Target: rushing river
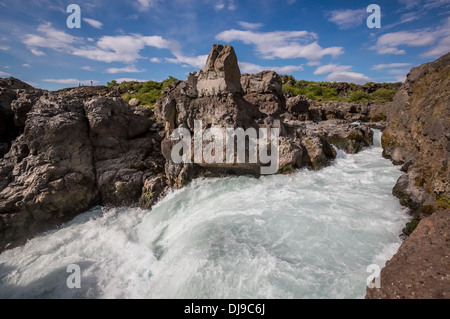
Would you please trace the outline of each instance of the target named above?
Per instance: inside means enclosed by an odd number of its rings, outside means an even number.
[[[93,209],[57,230],[38,236],[25,245],[0,255],[0,298],[278,298],[364,298],[368,266],[372,264],[383,266],[397,250],[401,242],[399,235],[409,218],[392,194],[392,189],[401,172],[381,156],[380,133],[376,130],[375,145],[356,155],[347,155],[341,152],[333,165],[318,172],[303,170],[288,176],[271,176],[258,179],[243,177],[197,180],[187,188],[170,193],[150,211],[135,208]],[[68,277],[67,266],[77,264],[81,270],[81,289],[69,289],[66,282]]]

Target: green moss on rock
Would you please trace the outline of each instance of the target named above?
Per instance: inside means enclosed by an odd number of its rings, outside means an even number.
[[[139,206],[145,209],[148,209],[151,205],[153,202],[154,197],[154,193],[149,191],[145,192],[143,192],[139,201]]]

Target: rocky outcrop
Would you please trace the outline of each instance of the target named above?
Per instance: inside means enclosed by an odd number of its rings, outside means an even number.
[[[0,158],[4,156],[10,149],[12,141],[22,133],[25,124],[26,114],[30,111],[32,106],[39,98],[42,94],[42,90],[35,90],[29,85],[15,78],[8,78],[6,79],[0,79]]]
[[[242,88],[240,82],[240,72],[237,57],[233,47],[229,45],[225,46],[219,45],[214,45],[208,57],[205,68],[197,74],[197,89],[199,96],[211,96],[232,93],[242,92]]]
[[[450,173],[448,161],[450,157],[450,53],[434,62],[412,69],[406,81],[395,97],[394,101],[384,107],[382,111],[387,117],[389,123],[383,135],[384,156],[391,159],[395,164],[402,165],[406,175],[399,180],[395,189],[395,193],[407,207],[425,214],[435,211],[450,208]]]
[[[319,169],[330,164],[337,155],[332,144],[351,153],[359,152],[364,146],[371,146],[373,135],[366,125],[351,125],[350,121],[358,120],[357,114],[363,114],[362,108],[354,106],[345,106],[351,116],[342,111],[342,116],[327,116],[335,106],[316,108],[312,101],[300,96],[286,100],[282,90],[282,82],[280,76],[272,71],[264,71],[260,73],[239,75],[240,83],[236,83],[238,67],[233,48],[226,46],[214,45],[204,69],[200,72],[191,74],[186,81],[175,83],[165,91],[156,106],[156,113],[160,120],[165,122],[166,138],[163,142],[163,153],[166,159],[166,174],[170,185],[176,188],[183,186],[194,178],[200,176],[219,176],[231,174],[249,174],[259,176],[262,164],[258,162],[254,164],[244,163],[236,164],[194,162],[194,151],[191,151],[192,163],[174,163],[171,154],[176,142],[171,140],[171,134],[177,129],[182,128],[187,129],[192,139],[195,135],[195,121],[201,121],[203,125],[202,129],[214,127],[233,129],[242,128],[242,130],[268,128],[279,128],[279,173],[287,173],[302,167],[309,167],[313,169]],[[336,118],[343,118],[339,122]],[[196,144],[191,140],[191,145]]]
[[[13,122],[19,127],[23,126],[23,132],[13,141],[10,149],[0,161],[0,251],[8,247],[13,247],[36,234],[54,227],[89,209],[95,205],[128,205],[138,203],[142,196],[146,198],[141,205],[150,205],[165,188],[164,178],[157,174],[162,172],[164,163],[160,151],[161,136],[155,131],[156,125],[147,116],[132,108],[120,98],[96,95],[94,88],[82,88],[61,92],[47,92],[26,88],[17,92],[9,104],[14,113]]]
[[[367,298],[386,298],[399,299],[410,298],[425,299],[450,299],[450,279],[449,270],[450,246],[450,183],[448,161],[450,157],[450,88],[450,53],[435,61],[412,69],[403,85],[395,97],[393,102],[375,109],[376,114],[385,114],[388,121],[382,140],[385,156],[391,159],[396,165],[401,165],[405,174],[400,177],[392,193],[399,198],[401,204],[409,208],[414,217],[404,230],[407,235],[411,234],[402,245],[397,253],[387,264],[381,273],[381,289],[367,289]]]
[[[446,210],[432,215],[432,216],[422,220],[417,228],[409,238],[403,243],[398,252],[387,264],[385,268],[381,270],[381,289],[367,289],[367,299],[450,299],[450,275],[449,270],[450,248],[450,210]]]

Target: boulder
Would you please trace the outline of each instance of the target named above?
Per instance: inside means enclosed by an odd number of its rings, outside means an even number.
[[[282,81],[280,77],[276,72],[272,71],[264,71],[257,74],[243,74],[241,78],[241,84],[243,89],[246,94],[256,93],[261,94],[271,93],[276,95],[279,97],[283,96],[282,89]]]
[[[228,45],[224,46],[215,44],[209,55],[205,66],[203,70],[198,73],[197,90],[200,96],[221,95],[221,94],[236,93],[242,92],[242,89],[240,81],[240,71],[236,54],[232,46]]]
[[[311,102],[305,97],[301,95],[300,95],[293,97],[289,98],[286,102],[286,111],[294,115],[298,115],[302,113],[306,113],[308,112],[311,105]]]
[[[129,102],[128,102],[130,106],[134,107],[139,106],[141,102],[136,98],[131,99]]]
[[[415,231],[401,246],[395,255],[381,271],[381,289],[367,289],[366,299],[450,299],[450,276],[448,269],[450,254],[450,210],[438,212],[422,220]]]

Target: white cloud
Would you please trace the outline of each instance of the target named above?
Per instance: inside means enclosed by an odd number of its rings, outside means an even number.
[[[329,13],[329,21],[330,21],[338,25],[340,29],[348,29],[357,27],[361,25],[365,21],[367,13],[365,9],[352,10],[350,9],[345,9],[343,10],[334,10]]]
[[[29,68],[32,66],[29,64],[23,64],[22,67]]]
[[[225,3],[221,1],[219,2],[214,6],[215,10],[219,11],[225,8]]]
[[[4,72],[0,71],[0,76],[9,77],[11,74]]]
[[[110,68],[106,70],[106,72],[111,74],[124,73],[140,73],[146,71],[137,69],[135,66],[126,66],[128,67],[118,68]]]
[[[33,87],[37,87],[39,85],[37,83],[29,81],[25,81],[25,83],[26,83]]]
[[[219,33],[216,37],[217,40],[228,42],[239,40],[249,45],[254,45],[257,51],[263,58],[268,59],[280,58],[284,59],[305,58],[309,61],[308,65],[317,65],[323,56],[328,55],[335,57],[343,53],[343,47],[336,47],[322,48],[317,42],[318,37],[315,33],[304,31],[286,31],[264,32],[245,31],[232,29]]]
[[[84,40],[81,38],[74,37],[64,32],[54,29],[50,23],[44,23],[37,28],[38,34],[28,34],[24,36],[22,42],[28,46],[32,53],[38,56],[46,55],[40,48],[49,48],[58,52],[62,52],[101,62],[115,62],[132,63],[139,59],[144,58],[138,53],[146,47],[153,47],[161,49],[169,49],[173,44],[159,36],[143,36],[138,34],[113,36],[102,36],[95,44],[83,45]]]
[[[400,0],[398,1],[406,7],[406,9],[410,9],[419,5],[421,1],[422,0]]]
[[[80,68],[83,70],[90,71],[94,71],[94,69],[92,67],[88,66],[84,66]]]
[[[405,74],[409,73],[410,69],[393,69],[389,70],[389,73],[396,75],[407,75]]]
[[[373,80],[363,74],[359,73],[345,71],[343,72],[334,72],[328,75],[327,77],[327,81],[334,82],[346,82],[360,84],[364,84]]]
[[[157,63],[161,63],[162,61],[160,58],[154,57],[150,59],[150,62]]]
[[[73,49],[72,54],[93,60],[105,62],[117,62],[132,63],[139,59],[144,58],[138,53],[146,47],[153,47],[161,49],[170,47],[170,42],[159,36],[144,36],[134,34],[136,35],[105,36],[99,39],[95,46],[90,46]]]
[[[207,59],[209,55],[202,55],[194,57],[186,57],[179,53],[175,53],[173,54],[177,57],[175,58],[166,58],[166,61],[171,63],[180,64],[186,63],[187,64],[196,68],[202,69],[206,64]]]
[[[44,56],[47,54],[39,50],[35,49],[32,48],[31,51],[34,55],[39,56]]]
[[[295,71],[301,71],[303,70],[303,66],[297,66],[289,65],[280,67],[264,66],[256,65],[251,63],[245,62],[240,62],[239,65],[242,74],[243,73],[258,73],[263,71],[268,70],[274,71],[280,74],[284,74],[291,73]]]
[[[392,69],[388,71],[390,72],[389,73],[395,76],[395,81],[398,82],[403,82],[406,80],[407,76],[410,71],[410,69]]]
[[[73,36],[62,31],[57,30],[52,27],[51,23],[47,22],[38,26],[37,30],[40,35],[29,34],[25,35],[22,41],[25,45],[30,48],[32,53],[38,56],[45,55],[42,51],[37,50],[37,48],[50,48],[56,51],[61,52],[69,52],[72,45],[76,43],[81,41],[81,39]]]
[[[428,57],[439,57],[446,54],[446,53],[450,52],[450,36],[448,36],[441,40],[437,46],[424,53],[423,56]]]
[[[395,78],[396,82],[405,82],[407,77],[408,76],[396,76]]]
[[[434,42],[436,38],[432,33],[428,32],[409,32],[404,31],[400,32],[388,33],[379,37],[377,42],[377,46],[384,47],[396,47],[400,45],[413,46],[413,47],[418,46],[425,46],[430,44]]]
[[[433,30],[428,29],[407,31],[388,33],[379,37],[376,44],[371,49],[377,50],[378,54],[404,54],[407,52],[403,49],[398,49],[399,46],[417,47],[424,46],[429,46],[438,42],[437,46],[435,46],[421,56],[433,56],[437,57],[448,52],[450,49],[450,17],[442,21],[441,25]]]
[[[381,48],[383,49],[378,49],[378,54],[393,54],[397,55],[406,54],[406,51],[404,50],[400,50],[396,48]]]
[[[372,68],[372,70],[378,70],[394,68],[402,67],[406,67],[412,65],[409,63],[391,63],[389,64],[382,64],[374,65]]]
[[[259,29],[264,25],[261,23],[252,23],[241,21],[239,21],[238,24],[242,27],[247,30],[254,30]]]
[[[61,84],[74,85],[79,85],[77,84],[86,85],[91,85],[91,81],[95,85],[99,84],[99,82],[95,80],[79,80],[74,78],[69,78],[71,79],[44,79],[41,81],[45,82]]]
[[[450,0],[398,0],[401,4],[405,5],[406,9],[411,9],[417,7],[421,7],[421,9],[432,9],[444,6],[450,6]]]
[[[93,27],[99,29],[101,29],[103,25],[104,24],[99,21],[93,19],[87,18],[83,18],[83,22],[84,21]]]
[[[83,39],[74,37],[62,31],[55,30],[50,23],[46,23],[39,26],[37,35],[31,34],[26,35],[23,39],[23,43],[27,45],[34,55],[41,56],[46,54],[39,48],[47,48],[96,61],[109,63],[114,62],[120,62],[128,64],[133,64],[140,59],[144,59],[139,52],[147,47],[152,47],[160,49],[168,49],[176,58],[166,58],[168,62],[181,64],[185,63],[198,68],[202,68],[206,64],[207,55],[192,57],[184,56],[179,48],[178,43],[166,40],[159,36],[145,36],[137,34],[112,36],[102,36],[97,42],[87,45],[83,43]],[[108,69],[108,73],[131,72],[142,72],[134,67],[125,67],[123,68],[112,68]],[[162,62],[153,58],[152,62]],[[88,42],[95,40],[88,38]]]
[[[345,66],[333,64],[329,64],[327,65],[323,65],[317,68],[315,72],[313,73],[316,75],[326,74],[334,72],[342,72],[350,70],[353,67],[349,66]]]
[[[5,51],[7,51],[11,48],[8,46],[4,45],[0,45],[0,50]]]
[[[449,52],[450,52],[450,17],[449,17],[443,22],[442,26],[438,28],[435,32],[436,36],[441,38],[438,44],[425,53],[424,52],[423,56],[428,57],[439,57]]]
[[[153,0],[137,0],[137,4],[139,9],[139,11],[145,11],[147,10],[155,4],[155,1]]]
[[[228,0],[228,5],[225,0],[220,0],[214,5],[214,9],[217,11],[220,11],[226,8],[230,11],[234,11],[237,8],[234,2],[234,0]]]
[[[236,6],[234,2],[234,0],[229,0],[228,9],[228,10],[232,11],[236,10],[237,7]]]
[[[383,25],[383,29],[389,29],[402,24],[412,22],[419,19],[421,16],[422,12],[420,12],[416,10],[417,11],[409,12],[405,13],[401,15],[400,21],[395,23],[384,26]]]
[[[329,73],[330,74],[326,77],[327,81],[334,82],[349,82],[359,84],[364,84],[373,80],[363,74],[349,71],[353,67],[344,65],[329,64],[318,67],[314,73],[316,75]]]

